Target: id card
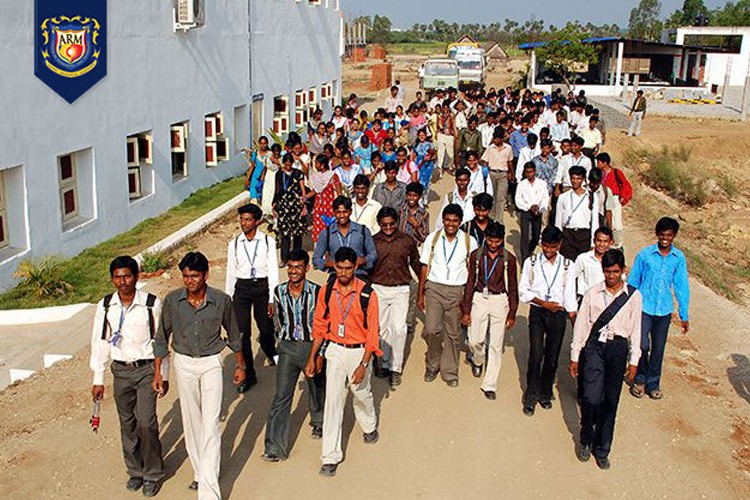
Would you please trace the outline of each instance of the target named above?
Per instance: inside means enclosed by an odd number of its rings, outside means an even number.
[[[250,275],[250,279],[255,279],[256,277],[256,270],[255,268],[251,268]]]
[[[600,330],[600,335],[598,339],[599,342],[606,343],[608,339],[608,328],[605,327]]]
[[[338,337],[340,338],[344,338],[345,334],[345,328],[344,324],[340,324],[338,327]]]
[[[488,299],[489,297],[489,288],[486,286],[485,286],[482,291],[482,295],[484,299]]]
[[[299,325],[296,325],[293,332],[293,338],[296,340],[302,340],[303,337],[301,329]]]

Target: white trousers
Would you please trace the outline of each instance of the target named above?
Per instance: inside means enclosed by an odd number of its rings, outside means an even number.
[[[505,332],[505,323],[508,312],[508,294],[490,295],[485,299],[482,293],[475,292],[472,300],[471,317],[471,324],[468,331],[470,348],[472,353],[473,361],[477,366],[485,362],[485,342],[488,325],[489,325],[489,346],[485,374],[480,388],[485,391],[497,391],[497,380],[500,372],[502,351]]]
[[[370,384],[372,363],[368,366],[363,380],[359,385],[350,384],[351,377],[363,359],[365,348],[349,349],[332,342],[326,349],[326,394],[324,410],[322,449],[321,459],[323,464],[337,464],[343,460],[342,441],[342,430],[343,416],[347,393],[347,388],[351,390],[353,398],[353,406],[355,418],[364,433],[370,433],[377,429],[376,416],[373,397]]]
[[[385,286],[373,284],[373,288],[377,294],[379,303],[380,337],[380,346],[384,353],[381,359],[382,368],[402,373],[404,355],[407,333],[407,315],[409,310],[410,290],[410,285],[398,286]]]
[[[455,140],[454,136],[438,132],[437,137],[437,166],[441,171],[453,168],[454,156],[454,148]],[[447,167],[445,164],[447,155]]]
[[[220,354],[199,358],[194,358],[175,353],[174,361],[186,449],[194,470],[194,478],[198,483],[198,500],[217,500],[221,498],[219,482],[221,443],[220,415],[223,390],[223,368]]]
[[[640,135],[641,131],[644,112],[634,112],[628,128],[628,136],[636,136]]]

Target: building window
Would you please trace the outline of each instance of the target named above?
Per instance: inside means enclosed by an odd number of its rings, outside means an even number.
[[[249,124],[248,107],[247,105],[243,105],[234,108],[234,132],[235,138],[234,140],[235,152],[238,153],[248,147],[249,132],[248,129]]]
[[[26,207],[27,205],[23,166],[15,166],[0,171],[0,259],[4,260],[28,249],[27,238]]]
[[[151,131],[148,131],[128,136],[126,141],[127,149],[128,191],[130,200],[136,200],[149,195],[153,192],[153,144]]]
[[[321,0],[308,0],[309,2],[309,4],[315,5],[319,5],[321,4]]]
[[[171,164],[173,181],[177,181],[188,176],[187,162],[188,144],[189,122],[171,124],[170,129],[171,155]]]
[[[308,112],[307,101],[308,93],[303,89],[295,92],[295,127],[298,128],[303,127],[307,123],[308,117]]]
[[[67,231],[95,218],[94,163],[93,150],[89,148],[71,153],[62,155],[57,158],[60,202],[63,230]]]
[[[5,185],[5,172],[0,171],[0,249],[10,245],[10,239],[8,227],[7,207]]]
[[[280,135],[289,133],[289,100],[287,96],[276,96],[274,99],[274,109],[273,132]]]
[[[173,12],[174,14],[174,27],[175,31],[187,31],[192,28],[203,26],[205,23],[205,0],[174,0]]]
[[[205,116],[204,121],[205,157],[206,167],[216,166],[221,161],[225,161],[229,159],[228,150],[228,140],[225,136],[224,119],[222,112],[217,112]]]
[[[308,103],[309,115],[313,115],[315,110],[318,106],[317,92],[317,88],[310,88],[308,92]]]

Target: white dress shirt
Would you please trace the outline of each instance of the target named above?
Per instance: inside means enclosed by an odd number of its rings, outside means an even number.
[[[570,127],[568,123],[564,119],[561,123],[553,122],[550,126],[550,137],[552,141],[559,143],[566,139],[570,139]]]
[[[478,247],[476,240],[462,230],[458,231],[452,242],[448,241],[442,229],[434,232],[427,236],[421,250],[420,261],[424,266],[431,266],[427,279],[432,282],[452,286],[464,286],[468,278],[468,271],[467,264],[470,253]],[[430,256],[431,252],[433,257],[430,263]],[[467,253],[467,237],[469,248]],[[433,250],[433,242],[436,243]]]
[[[517,208],[522,211],[528,211],[534,205],[538,205],[540,212],[548,211],[549,205],[549,193],[547,185],[544,181],[535,178],[533,183],[529,182],[527,178],[519,182],[516,190],[515,203]]]
[[[497,125],[491,125],[487,123],[483,123],[478,126],[478,130],[480,131],[482,138],[482,142],[483,148],[487,149],[491,144],[495,129],[496,129]]]
[[[561,184],[562,187],[570,188],[571,184],[570,180],[569,169],[574,166],[583,166],[586,171],[586,176],[584,180],[584,185],[587,185],[588,174],[592,168],[592,163],[589,158],[582,154],[576,158],[572,153],[567,155],[562,156],[559,161],[559,166],[557,176],[555,180],[555,184]]]
[[[519,288],[519,297],[522,302],[531,304],[532,307],[540,307],[532,303],[533,298],[538,298],[542,300],[560,304],[568,313],[577,312],[575,264],[557,253],[551,262],[541,252],[524,260]],[[566,261],[568,265],[567,271],[565,267]]]
[[[225,292],[232,297],[234,296],[235,286],[237,279],[268,278],[269,297],[268,302],[273,303],[274,291],[279,282],[278,264],[275,239],[256,229],[256,233],[252,240],[248,240],[244,232],[228,242],[225,288]]]
[[[590,288],[584,296],[573,330],[573,339],[571,345],[571,361],[578,362],[580,353],[584,346],[596,321],[606,307],[622,293],[627,293],[627,286],[623,286],[622,290],[618,293],[613,295],[606,289],[606,285],[602,282]],[[641,353],[641,334],[642,296],[636,289],[633,295],[608,324],[597,333],[609,340],[617,336],[623,337],[629,340],[630,349],[629,364],[637,367]]]
[[[483,168],[479,165],[475,171],[470,170],[470,177],[467,189],[475,196],[480,193],[486,193],[493,197],[493,186],[488,174],[487,178],[485,180]]]
[[[593,201],[593,209],[589,209],[590,193],[586,188],[581,196],[572,189],[561,194],[557,201],[557,206],[555,217],[555,225],[561,229],[590,229],[592,242],[594,233],[599,226],[599,219],[597,211],[598,203],[598,197],[596,193],[592,193]]]
[[[137,290],[132,303],[127,308],[123,307],[117,292],[112,295],[106,319],[108,323],[106,338],[102,340],[102,334],[105,318],[103,299],[97,303],[92,332],[90,366],[93,372],[93,385],[104,385],[104,375],[109,361],[131,362],[141,360],[153,359],[153,341],[149,324],[147,301],[147,293]],[[152,309],[154,328],[158,328],[162,305],[161,301],[157,298]],[[163,360],[161,369],[164,380],[168,380],[169,366],[168,357]],[[121,338],[117,346],[111,344],[111,340],[118,330]]]
[[[473,219],[475,215],[473,208],[473,197],[470,189],[467,188],[467,194],[463,198],[459,195],[457,187],[454,187],[452,194],[444,196],[444,202],[441,208],[436,221],[436,229],[439,230],[443,228],[442,216],[442,212],[445,207],[452,203],[461,206],[463,213],[463,218],[461,224],[462,224]]]
[[[597,259],[594,250],[580,254],[575,261],[575,269],[577,288],[577,295],[582,295],[593,286],[604,281],[604,276],[601,261]]]
[[[352,205],[352,215],[351,219],[355,222],[367,227],[373,235],[380,231],[380,227],[377,221],[377,213],[383,207],[380,203],[372,199],[368,198],[364,206],[359,205],[356,200],[353,200]]]
[[[525,164],[531,161],[535,157],[541,155],[541,149],[538,144],[534,149],[529,148],[528,146],[521,148],[519,152],[518,161],[516,167],[516,179],[523,179],[523,168]]]

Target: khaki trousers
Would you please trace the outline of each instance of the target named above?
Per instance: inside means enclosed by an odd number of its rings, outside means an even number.
[[[174,361],[186,449],[194,470],[194,480],[198,482],[198,500],[216,500],[221,499],[219,480],[221,445],[220,416],[223,388],[223,368],[220,354],[199,358],[195,358],[175,353]]]
[[[432,373],[440,373],[444,381],[458,380],[459,352],[462,343],[460,323],[461,314],[460,305],[463,295],[464,286],[450,286],[427,281],[425,288],[425,303],[426,309],[423,336],[427,344],[426,363],[426,369]]]
[[[372,370],[372,362],[368,366],[363,380],[359,385],[350,384],[350,378],[361,362],[364,355],[364,348],[349,349],[334,343],[330,343],[325,352],[326,364],[326,396],[324,410],[322,449],[321,459],[323,464],[337,464],[343,460],[342,441],[342,429],[344,406],[346,402],[347,388],[352,392],[354,415],[360,427],[364,433],[370,433],[377,429],[377,422],[370,382]]]
[[[407,314],[409,309],[410,289],[409,285],[397,286],[385,286],[373,284],[373,288],[377,294],[379,302],[380,336],[380,344],[383,355],[380,360],[383,368],[400,373],[402,372],[407,333]]]
[[[486,299],[481,292],[475,292],[473,296],[471,314],[471,324],[468,331],[469,337],[469,346],[471,350],[474,364],[481,365],[485,362],[485,343],[487,328],[489,323],[489,345],[484,378],[480,388],[485,391],[497,391],[497,381],[500,371],[506,320],[508,312],[508,294],[489,295]]]
[[[454,136],[440,133],[437,133],[437,167],[442,171],[453,169],[454,165],[454,154],[455,140]],[[446,159],[447,155],[447,168],[445,164]]]
[[[492,216],[498,223],[503,223],[505,209],[507,200],[508,188],[508,181],[507,172],[502,172],[490,171],[489,176],[493,187],[494,197],[494,203],[492,212]]]

